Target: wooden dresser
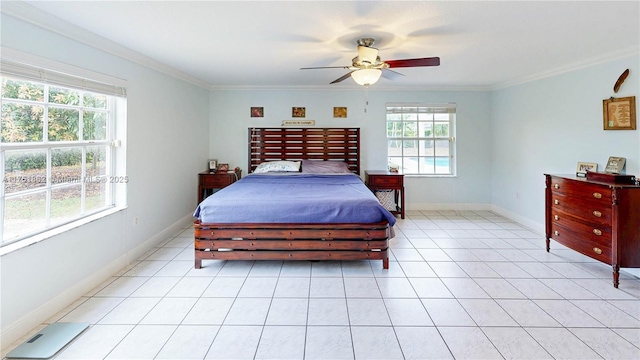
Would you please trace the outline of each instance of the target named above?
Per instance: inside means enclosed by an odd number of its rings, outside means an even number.
[[[601,178],[598,173],[598,179],[577,177],[573,175],[555,175],[545,174],[546,180],[545,205],[546,250],[550,250],[550,238],[589,257],[611,265],[613,270],[613,284],[617,289],[619,282],[619,267],[640,267],[640,186],[635,183],[631,177],[611,181]]]

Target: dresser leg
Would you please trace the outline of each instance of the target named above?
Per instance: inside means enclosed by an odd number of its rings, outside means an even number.
[[[549,252],[550,250],[550,239],[548,236],[546,239],[546,251]]]
[[[619,271],[620,267],[616,264],[614,264],[612,265],[613,273],[613,286],[616,288],[618,288],[619,282]]]
[[[195,269],[201,269],[202,265],[202,259],[195,259]]]

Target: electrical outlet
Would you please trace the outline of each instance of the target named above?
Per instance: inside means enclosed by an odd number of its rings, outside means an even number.
[[[139,223],[139,217],[137,216],[133,218],[133,223],[134,225],[138,225]]]
[[[518,192],[517,191],[515,195],[516,199],[520,199],[520,193]]]

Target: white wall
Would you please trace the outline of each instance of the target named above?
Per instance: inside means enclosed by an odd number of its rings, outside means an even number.
[[[544,231],[544,173],[563,174],[575,173],[577,162],[598,162],[598,170],[603,171],[609,156],[619,156],[627,158],[626,170],[628,174],[640,175],[640,130],[603,130],[602,100],[612,97],[636,96],[636,108],[638,110],[640,56],[634,56],[495,91],[491,95],[493,144],[492,155],[492,203],[516,216],[536,222],[540,231]],[[619,75],[628,68],[631,74],[616,95],[613,91],[613,86]]]
[[[208,149],[208,90],[203,89],[15,19],[3,14],[0,19],[2,46],[128,80],[128,141],[127,145],[128,209],[1,257],[1,318],[3,346],[25,333],[113,274],[137,255],[129,253],[134,249],[142,251],[169,236],[165,230],[191,214],[196,205],[197,173],[205,168]],[[133,217],[139,217],[139,225],[133,226]]]
[[[386,169],[386,104],[392,102],[457,103],[457,148],[458,176],[454,178],[405,178],[407,209],[429,206],[488,207],[491,200],[491,157],[490,100],[488,92],[476,91],[405,91],[380,90],[374,85],[369,90],[367,112],[365,113],[365,89],[361,87],[356,89],[343,89],[339,85],[332,89],[230,90],[212,91],[210,103],[210,133],[209,156],[221,162],[228,162],[231,167],[240,166],[244,171],[247,167],[247,132],[249,127],[280,127],[282,120],[292,120],[291,107],[306,107],[306,120],[316,120],[315,127],[361,127],[361,176],[368,169]],[[333,106],[344,106],[348,108],[348,118],[333,118]],[[251,106],[264,106],[264,118],[250,118]]]

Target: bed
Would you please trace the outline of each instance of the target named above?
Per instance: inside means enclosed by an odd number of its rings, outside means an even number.
[[[249,128],[248,133],[248,175],[202,201],[193,214],[197,219],[194,224],[195,268],[201,268],[203,260],[381,260],[384,270],[389,267],[388,251],[389,239],[393,237],[394,216],[389,213],[360,179],[359,128]]]

